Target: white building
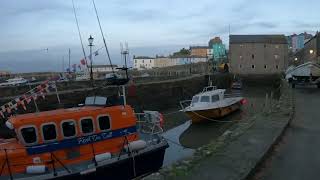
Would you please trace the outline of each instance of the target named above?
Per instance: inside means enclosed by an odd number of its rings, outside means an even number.
[[[150,69],[154,68],[155,66],[155,58],[151,57],[138,57],[134,56],[133,58],[134,68],[139,70]]]

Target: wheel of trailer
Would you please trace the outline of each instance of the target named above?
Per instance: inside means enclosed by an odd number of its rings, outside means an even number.
[[[292,84],[292,88],[295,88],[295,84],[293,82]]]

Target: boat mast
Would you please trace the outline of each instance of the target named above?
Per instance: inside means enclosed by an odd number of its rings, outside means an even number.
[[[109,52],[106,42],[106,40],[103,32],[102,29],[100,21],[97,10],[96,5],[94,0],[92,0],[93,5],[95,10],[95,12],[99,26],[100,30],[103,40],[103,41],[107,55],[109,62],[110,66],[111,65],[112,72],[115,76],[114,68],[112,64],[111,58]]]
[[[80,40],[81,44],[84,57],[85,62],[86,64],[87,70],[87,72],[89,68],[88,65],[86,53],[84,47],[82,38],[80,29],[78,20],[75,7],[74,2],[74,0],[72,0],[74,15],[77,27]]]

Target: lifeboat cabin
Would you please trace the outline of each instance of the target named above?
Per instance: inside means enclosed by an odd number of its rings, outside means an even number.
[[[110,179],[129,179],[158,170],[162,166],[165,150],[168,146],[167,142],[159,135],[139,131],[139,126],[136,115],[133,110],[129,105],[119,104],[113,104],[108,102],[108,98],[100,97],[88,97],[84,106],[80,107],[19,115],[11,118],[6,122],[7,127],[15,131],[16,138],[8,139],[1,139],[0,146],[0,167],[1,179],[65,179],[83,176],[87,178],[94,177],[104,177]]]

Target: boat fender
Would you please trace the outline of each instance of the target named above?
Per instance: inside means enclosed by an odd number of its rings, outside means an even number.
[[[163,128],[164,122],[164,118],[163,114],[159,113],[159,117],[160,127]]]
[[[125,150],[128,151],[129,151],[128,147],[129,145],[130,151],[138,151],[143,149],[147,147],[147,145],[146,141],[142,140],[136,140],[138,141],[133,141],[129,143],[129,144],[125,146]]]
[[[99,162],[106,160],[111,159],[112,155],[111,157],[111,153],[107,152],[108,153],[104,153],[96,155],[95,154],[95,159],[98,163]]]
[[[5,124],[10,130],[13,130],[14,128],[12,123],[8,121],[6,121]]]
[[[42,174],[46,172],[47,171],[47,167],[44,165],[34,165],[30,166],[27,166],[26,169],[26,173],[29,174]]]

